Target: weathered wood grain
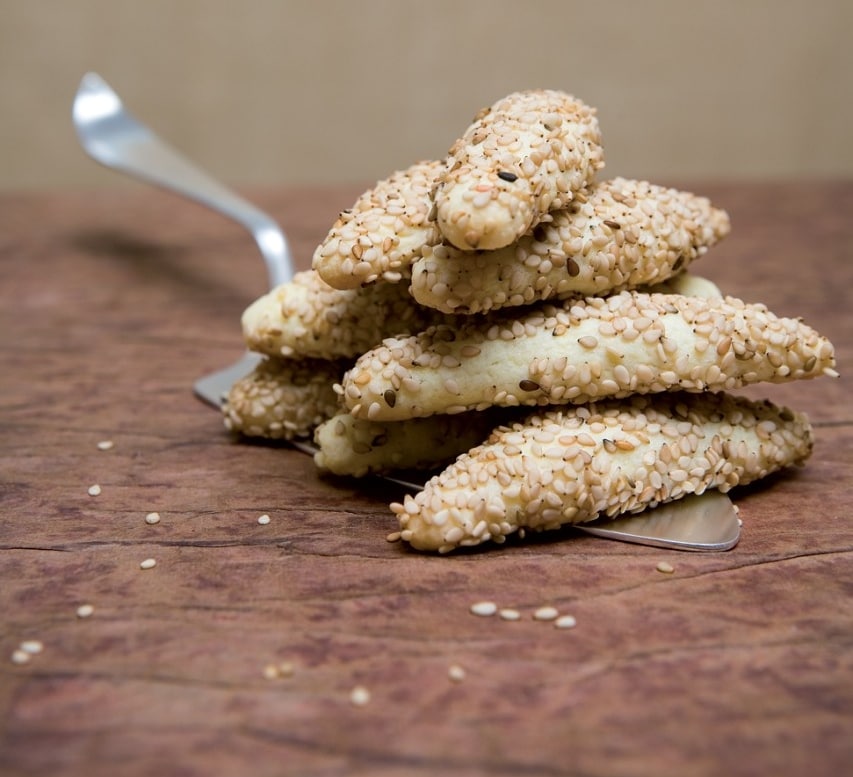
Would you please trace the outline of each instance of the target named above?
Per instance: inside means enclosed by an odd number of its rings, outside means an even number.
[[[853,761],[853,528],[853,417],[848,369],[852,362],[853,184],[824,182],[695,186],[731,212],[734,233],[694,266],[735,295],[766,302],[778,314],[801,316],[836,342],[842,378],[750,390],[807,411],[817,425],[817,447],[808,465],[734,494],[744,522],[741,544],[726,554],[688,554],[629,545],[563,532],[493,550],[440,558],[420,555],[383,539],[395,526],[386,504],[396,495],[386,483],[324,480],[306,456],[288,448],[234,442],[213,412],[190,394],[193,378],[240,355],[239,314],[265,288],[264,270],[247,235],[222,218],[160,192],[0,196],[0,517],[0,773],[14,775],[454,775],[840,775]],[[282,220],[303,267],[339,209],[348,206],[360,188],[254,192],[257,201]],[[472,616],[467,608],[482,598],[521,611],[519,623]],[[530,617],[544,603],[576,616],[577,628],[562,631]],[[43,641],[44,651],[19,666],[8,658],[26,638]],[[356,684],[370,689],[371,703],[359,709],[348,700]],[[287,661],[293,676],[265,678],[264,668]],[[453,663],[466,669],[463,682],[447,678]],[[655,570],[660,559],[676,567],[670,576]],[[75,613],[84,602],[95,606],[89,619]],[[162,516],[157,526],[143,520],[153,510]]]

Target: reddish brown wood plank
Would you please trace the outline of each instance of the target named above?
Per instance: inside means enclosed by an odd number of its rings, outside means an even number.
[[[846,367],[852,360],[853,185],[845,183],[694,186],[731,211],[734,234],[695,266],[733,294],[765,302],[777,313],[802,316],[836,343],[842,377],[752,390],[809,412],[816,424],[817,447],[808,465],[736,493],[744,522],[742,542],[728,554],[688,554],[616,543],[564,532],[491,551],[441,558],[419,555],[383,539],[393,527],[387,484],[323,480],[306,456],[284,447],[236,443],[225,434],[215,412],[191,396],[192,380],[240,354],[239,313],[265,286],[264,268],[241,229],[194,205],[154,191],[0,197],[0,260],[2,267],[0,422],[0,772],[14,774],[449,774],[781,774],[840,774],[853,760],[849,732],[853,711],[853,612],[851,608],[853,416]],[[349,189],[257,192],[256,199],[283,221],[303,267],[338,211],[359,192]],[[530,618],[534,607],[548,603],[576,616],[577,628],[561,631]],[[519,623],[472,616],[467,608],[482,598],[522,612]],[[18,666],[8,657],[27,638],[43,641],[44,651]],[[371,690],[371,704],[356,709],[348,698],[356,684]],[[265,666],[292,661],[293,676],[267,680]],[[467,671],[461,683],[447,677],[454,663]],[[676,567],[670,576],[654,569],[660,559]],[[84,602],[95,607],[89,619],[75,613]],[[144,523],[149,511],[161,513],[159,525]],[[138,567],[148,557],[158,560],[153,570]]]

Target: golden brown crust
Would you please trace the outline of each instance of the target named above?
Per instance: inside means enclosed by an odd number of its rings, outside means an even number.
[[[662,282],[685,268],[730,232],[729,216],[704,197],[644,182],[618,178],[594,185],[588,192],[579,193],[568,208],[550,214],[549,219],[508,247],[472,254],[446,245],[426,246],[412,265],[411,294],[418,303],[449,313],[472,314],[509,306],[527,305],[542,300],[605,294]]]
[[[313,271],[304,271],[296,274],[291,282],[283,284],[257,300],[244,313],[242,319],[243,334],[249,349],[272,356],[327,359],[352,358],[378,344],[383,338],[397,334],[414,332],[437,322],[449,322],[455,320],[440,313],[413,304],[404,284],[383,283],[356,289],[343,290],[333,289]]]
[[[377,281],[396,282],[409,277],[411,260],[420,254],[422,246],[439,242],[438,228],[428,217],[432,207],[431,192],[444,166],[444,161],[422,161],[402,171],[397,171],[362,194],[352,207],[341,214],[313,255],[313,267],[325,282],[336,289],[352,289]]]
[[[578,191],[588,186],[604,163],[600,132],[594,110],[570,95],[554,90],[529,90],[508,95],[482,111],[449,152],[446,172],[441,178],[434,197],[438,227],[448,242],[463,250],[494,249],[509,245],[534,226],[550,211],[565,207]]]
[[[244,436],[287,440],[311,437],[316,427],[339,411],[339,399],[334,389],[346,368],[346,362],[305,359],[301,360],[266,358],[250,374],[233,385],[223,406],[225,427]]]
[[[520,528],[536,531],[555,529],[564,524],[586,522],[603,516],[614,517],[712,488],[728,491],[736,485],[749,483],[779,469],[803,462],[812,452],[811,428],[805,416],[771,404],[723,394],[685,394],[675,393],[541,411],[518,423],[497,429],[484,444],[470,451],[428,482],[423,491],[390,506],[400,522],[402,538],[418,549],[443,552],[489,541],[500,543]]]
[[[352,415],[376,420],[392,420],[500,406],[584,403],[594,399],[677,390],[720,391],[764,381],[781,382],[834,373],[834,348],[828,340],[800,320],[777,317],[763,305],[732,298],[707,298],[629,291],[606,297],[595,297],[524,310],[518,317],[495,314],[477,317],[460,327],[436,326],[414,336],[386,339],[381,345],[362,355],[345,377],[341,393]]]

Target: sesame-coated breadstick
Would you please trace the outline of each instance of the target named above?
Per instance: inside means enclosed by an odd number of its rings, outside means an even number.
[[[449,152],[446,173],[441,177],[434,197],[438,227],[448,241],[462,250],[494,249],[509,245],[534,226],[550,211],[565,207],[578,191],[588,186],[604,163],[600,131],[594,110],[572,96],[553,90],[532,90],[510,94],[481,112]]]
[[[361,356],[347,373],[342,386],[342,397],[353,415],[374,420],[392,420],[500,406],[584,403],[594,399],[683,389],[691,391],[726,390],[762,381],[779,382],[835,373],[833,344],[798,319],[777,317],[762,304],[746,303],[733,297],[711,298],[627,291],[607,297],[591,297],[558,305],[545,304],[516,318],[497,314],[476,317],[460,327],[436,326],[416,335],[389,339]]]
[[[334,389],[335,383],[340,380],[347,366],[346,362],[305,359],[299,360],[268,358],[261,361],[249,375],[234,383],[222,408],[226,428],[243,436],[287,440],[311,437],[316,427],[339,411],[339,399]]]
[[[691,394],[675,393],[557,409],[532,414],[526,421],[496,429],[486,442],[461,457],[427,483],[422,491],[390,506],[400,522],[401,538],[417,549],[446,553],[461,546],[474,546],[490,540],[499,543],[521,528],[536,531],[551,530],[568,523],[577,523],[634,512],[711,488],[729,491],[732,487],[754,481],[784,467],[804,462],[812,450],[812,436],[807,416],[771,405],[721,393]]]
[[[450,313],[478,313],[501,307],[526,305],[539,300],[604,294],[660,282],[682,269],[724,237],[731,230],[727,213],[712,206],[707,198],[649,183],[618,178],[594,185],[589,192],[581,192],[567,208],[552,213],[550,221],[542,223],[511,246],[496,250],[472,254],[447,245],[425,246],[412,266],[411,293],[419,303]]]
[[[403,470],[433,470],[445,466],[462,453],[483,442],[495,426],[509,420],[514,410],[502,408],[494,408],[489,411],[464,413],[456,415],[438,415],[428,418],[384,423],[355,418],[347,413],[340,413],[316,428],[314,440],[319,450],[313,459],[319,468],[340,475],[360,477],[370,474],[386,474]]]
[[[430,196],[439,174],[444,168],[444,161],[425,161],[393,174],[362,194],[350,209],[343,211],[313,255],[313,267],[328,284],[337,289],[350,289],[382,279],[393,283],[409,276],[409,267],[413,257],[420,254],[421,246],[439,241],[437,226],[429,218],[432,202]]]
[[[323,359],[352,358],[372,347],[388,336],[418,331],[437,321],[452,321],[451,317],[413,304],[404,284],[381,283],[357,289],[339,290],[331,288],[313,271],[297,272],[292,280],[274,289],[251,304],[243,313],[242,324],[244,339],[251,350],[277,357],[307,357]]]

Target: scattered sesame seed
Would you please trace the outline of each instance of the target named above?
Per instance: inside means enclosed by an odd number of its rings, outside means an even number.
[[[154,525],[159,523],[161,519],[160,513],[156,512],[149,512],[145,517],[145,522],[150,525]]]
[[[494,602],[488,601],[481,601],[471,605],[470,610],[471,613],[479,616],[493,616],[497,611],[497,606]]]
[[[568,629],[576,627],[576,618],[572,615],[563,615],[554,620],[554,627],[561,629]]]
[[[386,542],[393,543],[399,541],[401,538],[401,531],[390,532],[386,537]]]
[[[292,662],[286,661],[278,663],[270,663],[265,666],[262,673],[265,678],[269,680],[279,679],[285,677],[291,677],[294,672],[294,666]]]
[[[101,487],[97,484],[92,484],[88,489],[88,494],[93,497],[100,495],[102,491]]]
[[[521,618],[521,614],[518,610],[510,608],[504,608],[499,611],[499,616],[502,620],[509,621],[517,621]]]
[[[36,640],[27,640],[20,643],[19,649],[30,655],[35,655],[41,653],[43,650],[43,642]]]
[[[84,619],[90,617],[94,613],[94,609],[93,605],[89,604],[83,604],[77,608],[76,613],[78,618]]]
[[[18,649],[12,652],[11,661],[16,664],[20,665],[29,662],[31,658],[31,654],[21,649]]]
[[[657,571],[662,572],[660,573],[670,574],[674,572],[674,567],[669,563],[665,561],[659,561],[656,566]]]
[[[271,519],[267,513],[262,515],[257,518],[257,523],[261,525],[266,525],[270,523]]]
[[[556,619],[559,614],[557,609],[552,606],[543,606],[536,609],[533,614],[533,619],[541,621],[551,621]]]
[[[140,568],[146,570],[155,567],[157,562],[154,558],[149,558],[144,560],[140,564]]]
[[[357,686],[351,691],[350,700],[353,705],[361,707],[365,706],[369,703],[371,698],[370,693],[364,686]]]
[[[97,443],[97,448],[102,451],[106,451],[111,450],[114,446],[113,441],[109,440],[103,440]]]
[[[448,678],[454,682],[460,682],[465,679],[466,674],[465,669],[459,665],[453,663],[448,669]]]

